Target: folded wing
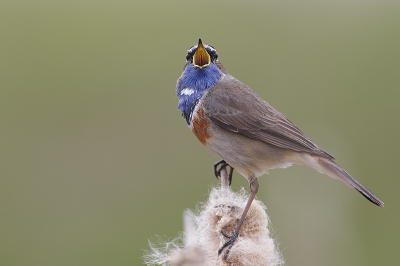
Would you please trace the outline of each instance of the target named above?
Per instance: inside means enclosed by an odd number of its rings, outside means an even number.
[[[211,89],[203,101],[203,107],[207,116],[216,124],[227,130],[283,148],[299,152],[303,152],[329,159],[335,159],[335,158],[317,146],[296,126],[283,115],[271,106],[247,86],[231,76],[228,75]]]

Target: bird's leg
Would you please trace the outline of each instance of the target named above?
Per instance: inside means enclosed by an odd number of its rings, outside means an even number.
[[[232,177],[234,168],[227,163],[226,162],[225,160],[220,160],[214,164],[214,173],[217,179],[221,179],[219,178],[221,175],[221,170],[226,167],[228,166],[230,167],[229,176],[228,174],[229,180],[229,185],[231,185]]]
[[[218,251],[219,256],[226,247],[227,249],[223,258],[226,260],[231,249],[234,243],[237,239],[239,234],[239,232],[245,219],[247,213],[251,205],[252,201],[253,201],[258,190],[259,185],[258,178],[254,178],[249,181],[249,182],[251,193],[248,201],[241,217],[234,233],[231,237],[225,233],[221,230],[221,234],[228,238],[229,238]]]

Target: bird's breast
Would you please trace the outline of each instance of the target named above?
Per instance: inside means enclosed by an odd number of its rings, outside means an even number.
[[[202,103],[200,101],[193,112],[192,120],[191,123],[191,127],[192,131],[203,145],[206,145],[208,140],[212,137],[211,128],[210,130],[211,126],[210,123],[205,115],[205,114]]]

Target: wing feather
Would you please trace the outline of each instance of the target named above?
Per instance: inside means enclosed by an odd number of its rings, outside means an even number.
[[[282,114],[276,110],[265,101],[247,86],[228,74],[220,82],[210,89],[207,95],[203,100],[203,107],[207,116],[216,124],[227,130],[283,148],[300,152],[304,152],[330,159],[334,159],[334,157],[318,147],[296,126]]]

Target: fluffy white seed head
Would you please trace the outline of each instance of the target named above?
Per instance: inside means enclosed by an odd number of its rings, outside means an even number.
[[[187,211],[184,215],[184,224],[183,245],[176,244],[177,240],[163,244],[161,248],[155,248],[151,245],[152,250],[145,256],[146,264],[153,265],[192,266],[274,266],[283,265],[283,260],[270,234],[268,227],[269,220],[266,212],[266,208],[264,204],[258,200],[254,200],[248,212],[240,232],[238,239],[234,244],[228,256],[227,261],[223,260],[223,255],[218,256],[218,249],[228,240],[219,232],[222,231],[231,236],[235,230],[244,208],[247,202],[248,194],[242,189],[239,193],[235,193],[225,188],[212,188],[208,201],[203,205],[194,213]]]

